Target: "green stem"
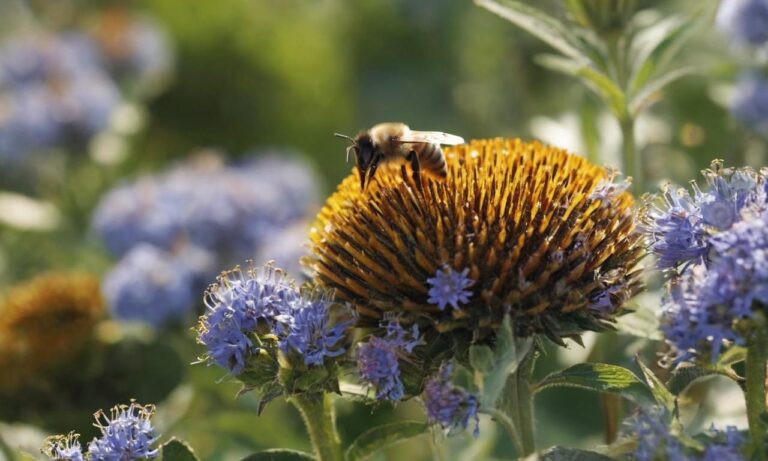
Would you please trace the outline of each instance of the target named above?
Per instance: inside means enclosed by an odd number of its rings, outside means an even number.
[[[644,174],[642,164],[636,150],[634,119],[630,115],[625,115],[625,118],[619,120],[622,136],[622,167],[624,175],[633,178],[632,187],[633,192],[637,197],[642,193],[644,185]]]
[[[768,425],[764,419],[764,415],[768,409],[766,405],[766,365],[768,361],[768,332],[765,317],[757,314],[755,329],[748,343],[746,363],[746,378],[745,382],[746,390],[745,394],[752,455],[751,459],[765,459],[765,440],[768,433]]]
[[[519,438],[518,457],[526,457],[536,452],[534,429],[533,397],[531,378],[537,354],[533,349],[522,361],[515,372],[510,375],[507,379],[501,400],[502,410],[512,422]]]
[[[316,394],[300,394],[294,395],[290,399],[302,415],[304,421],[318,461],[342,461],[343,457],[340,439],[336,430],[333,406],[329,395],[324,393]]]
[[[523,446],[522,441],[513,421],[504,413],[496,409],[492,409],[481,407],[479,410],[480,413],[486,414],[492,417],[494,421],[495,421],[502,426],[509,436],[514,446],[517,453],[521,453],[523,450]]]

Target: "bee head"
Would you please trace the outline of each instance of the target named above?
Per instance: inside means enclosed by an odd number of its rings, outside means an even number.
[[[351,145],[347,149],[347,161],[349,157],[350,151],[354,152],[361,183],[361,188],[365,189],[365,180],[368,170],[371,166],[375,151],[373,140],[366,131],[361,132],[354,138],[341,134],[335,133],[335,136],[344,138],[350,141]]]

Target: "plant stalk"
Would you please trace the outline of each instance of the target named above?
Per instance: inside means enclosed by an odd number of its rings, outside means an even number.
[[[318,461],[343,461],[343,456],[341,444],[336,428],[333,406],[329,395],[324,393],[316,394],[299,394],[292,396],[290,400],[300,412],[304,421]]]
[[[534,418],[533,397],[531,378],[535,363],[537,353],[533,349],[522,361],[515,372],[511,374],[507,379],[501,400],[501,410],[506,414],[513,424],[519,439],[519,447],[516,446],[518,457],[527,457],[536,452],[534,425]]]
[[[763,418],[768,409],[766,400],[767,396],[766,382],[767,378],[768,348],[768,331],[765,316],[757,314],[755,320],[755,328],[748,343],[746,364],[745,394],[751,444],[751,459],[766,459],[765,446],[765,441],[768,434],[768,424]]]
[[[635,121],[630,115],[626,115],[624,119],[619,119],[622,137],[622,172],[627,177],[632,177],[632,192],[637,198],[642,194],[644,186],[644,173],[641,160],[636,151],[635,130]]]

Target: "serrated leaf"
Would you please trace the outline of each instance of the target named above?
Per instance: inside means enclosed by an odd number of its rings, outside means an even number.
[[[563,54],[581,63],[586,63],[590,60],[578,47],[578,39],[566,26],[556,19],[535,8],[529,6],[521,2],[512,0],[475,0],[475,4],[505,19],[534,36]]]
[[[604,100],[614,115],[621,119],[625,117],[626,113],[626,99],[623,92],[607,75],[587,64],[578,62],[574,60],[554,55],[538,55],[535,60],[538,64],[551,70],[563,73],[577,78],[586,86]]]
[[[365,459],[373,454],[377,451],[397,443],[425,433],[429,427],[425,422],[411,421],[402,421],[383,425],[375,427],[361,434],[349,447],[346,452],[345,457],[345,461],[360,461]]]
[[[163,461],[197,461],[198,459],[189,445],[182,441],[175,438],[172,438],[171,440],[162,445],[162,457]]]
[[[541,461],[612,461],[613,459],[605,455],[590,451],[578,449],[555,446],[555,447],[550,448],[540,454],[538,459]]]
[[[258,452],[250,455],[242,459],[241,461],[315,461],[316,459],[314,456],[307,453],[293,450],[283,449],[271,449]]]
[[[715,376],[724,376],[737,381],[741,379],[730,367],[717,365],[709,366],[687,366],[679,368],[673,372],[666,384],[666,386],[672,394],[677,396],[685,390],[685,389],[696,381],[705,378]]]
[[[673,411],[675,404],[675,396],[668,390],[663,382],[654,374],[652,370],[645,365],[639,357],[636,357],[636,361],[641,369],[648,386],[649,386],[656,401],[670,411]]]
[[[651,391],[645,383],[631,371],[616,365],[601,363],[582,363],[549,375],[535,385],[534,393],[552,387],[574,387],[599,392],[615,394],[619,395],[638,404],[650,404],[654,399]]]
[[[663,68],[680,48],[697,22],[692,18],[683,19],[674,17],[667,19],[644,31],[643,36],[651,37],[643,48],[637,52],[633,60],[636,64],[634,71],[630,79],[630,90],[633,95],[642,88],[659,69]]]

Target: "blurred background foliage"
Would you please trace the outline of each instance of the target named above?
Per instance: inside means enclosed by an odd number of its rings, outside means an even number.
[[[167,38],[172,54],[168,64],[171,70],[157,90],[144,95],[120,84],[125,100],[110,121],[109,135],[12,159],[0,155],[0,295],[14,284],[48,270],[84,270],[102,277],[115,262],[91,227],[91,214],[105,192],[122,182],[170,168],[201,148],[217,148],[234,161],[256,151],[283,149],[300,152],[319,173],[323,184],[316,205],[353,166],[344,162],[344,144],[331,135],[335,132],[351,134],[382,120],[404,121],[416,129],[441,130],[469,138],[503,136],[535,137],[582,153],[595,148],[608,163],[619,156],[618,128],[593,95],[568,77],[550,72],[535,63],[535,56],[550,49],[532,37],[465,0],[221,0],[217,1],[3,0],[0,4],[0,38],[4,44],[27,29],[96,31],[101,13],[118,8],[138,12],[154,20]],[[78,430],[89,440],[91,412],[134,397],[159,404],[158,423],[161,433],[187,439],[204,460],[233,460],[258,449],[277,447],[310,448],[295,410],[277,401],[257,417],[255,401],[247,394],[235,399],[237,388],[214,369],[189,365],[200,354],[187,321],[158,330],[118,326],[106,319],[93,333],[94,344],[82,358],[40,376],[35,385],[16,393],[0,394],[0,437],[35,453],[41,434]],[[731,118],[727,102],[741,65],[723,37],[712,31],[716,1],[702,2],[698,26],[679,59],[700,66],[702,73],[671,84],[638,123],[638,142],[653,185],[668,179],[683,185],[714,158],[724,158],[727,165],[764,165],[766,143]],[[540,447],[556,444],[585,447],[604,441],[603,407],[612,404],[582,390],[560,390],[545,394],[537,401]],[[376,421],[422,417],[416,402],[390,409],[343,403],[339,409],[340,431],[347,441]],[[632,367],[631,357],[640,352],[652,363],[659,345],[613,334],[611,348],[595,359]],[[549,350],[537,373],[543,374],[588,357],[593,337],[588,336],[587,349]],[[639,3],[656,18],[691,11],[690,0],[648,0]],[[489,456],[505,457],[512,445],[485,419],[481,427]],[[389,449],[388,456],[430,459],[430,445],[421,439]],[[470,459],[477,454],[462,452],[460,435],[444,453],[447,459]],[[555,15],[563,16],[560,1],[530,2]],[[692,391],[691,398],[707,404],[707,387]]]

